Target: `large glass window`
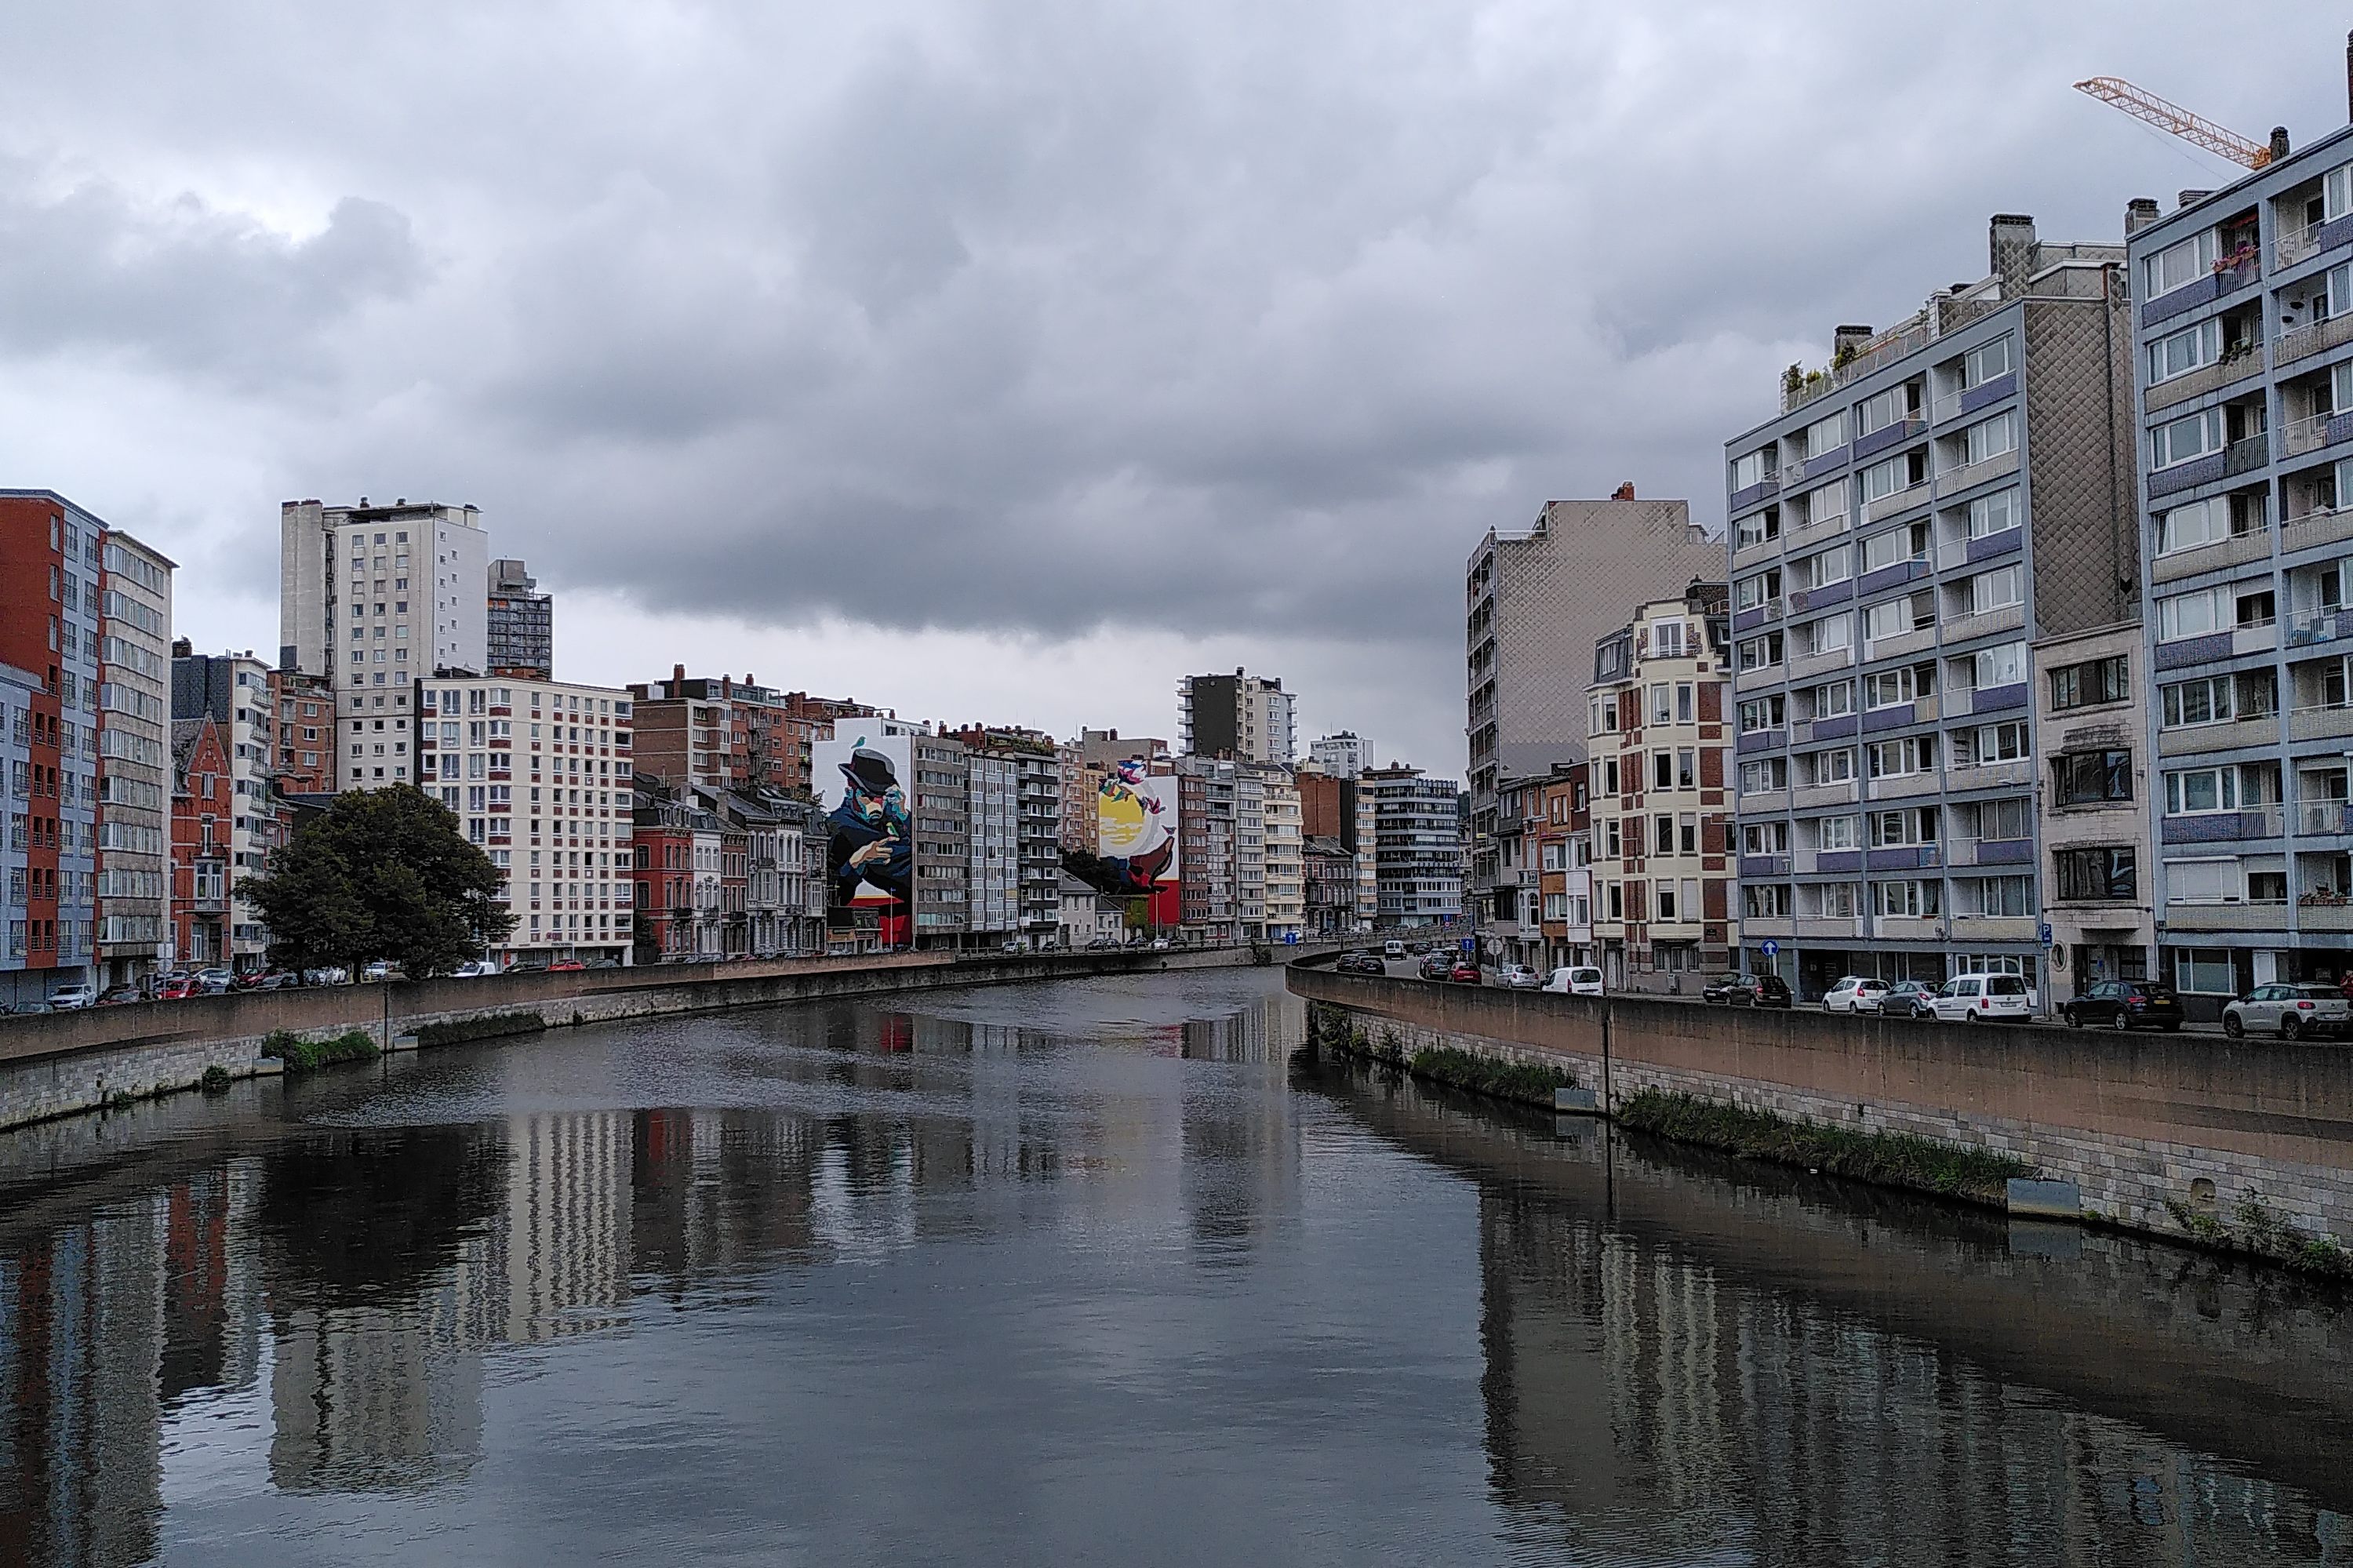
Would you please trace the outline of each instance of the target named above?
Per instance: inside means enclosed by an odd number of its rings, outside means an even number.
[[[2007,412],[1968,427],[1963,437],[1964,461],[1971,465],[2013,451],[2017,446],[2012,415]]]
[[[1968,506],[1967,525],[1968,537],[1973,539],[1985,537],[2020,526],[2021,519],[2019,493],[2014,487],[1972,500]]]
[[[2057,896],[2063,900],[2105,901],[2131,900],[2137,896],[2137,851],[2130,847],[2077,848],[2057,850],[2053,857]]]
[[[1895,424],[1909,417],[1912,408],[1910,388],[1905,385],[1889,388],[1864,400],[1857,408],[1856,435],[1862,438]]]
[[[1854,693],[1852,682],[1844,680],[1816,685],[1811,692],[1812,717],[1818,719],[1849,714],[1854,712]]]
[[[2181,376],[2218,361],[2221,353],[2221,334],[2220,320],[2212,318],[2151,342],[2147,348],[2148,381],[2153,385]]]
[[[2152,300],[2210,274],[2218,257],[2218,231],[2209,228],[2144,260],[2143,298]]]
[[[2054,802],[2062,807],[2129,800],[2133,798],[2132,753],[2126,749],[2064,753],[2052,760]]]
[[[2012,338],[2006,334],[1970,351],[1965,358],[1963,382],[1965,387],[1973,387],[2008,373],[2014,367]]]
[[[2230,591],[2222,588],[2205,588],[2158,599],[2158,641],[2170,641],[2215,633],[2229,626],[2233,613]]]
[[[2165,555],[2225,540],[2232,535],[2231,510],[2226,498],[2218,498],[2192,503],[2168,511],[2158,516],[2156,553]]]
[[[2228,722],[2233,718],[2233,677],[2223,675],[2200,678],[2167,684],[2161,688],[2162,726],[2168,729]]]
[[[2232,952],[2224,948],[2179,948],[2174,950],[2176,991],[2186,994],[2233,995],[2237,991]]]
[[[1804,434],[1804,450],[1809,457],[1819,457],[1836,450],[1846,444],[1844,412],[1841,410],[1833,412],[1808,427]]]
[[[2226,445],[2223,411],[2214,408],[2157,426],[2150,434],[2152,467],[2162,469],[2185,463],[2222,450]]]
[[[2026,680],[2027,651],[2024,641],[2000,644],[1978,651],[1968,658],[1973,675],[1972,685],[1978,690],[2018,684]]]
[[[2022,603],[2022,567],[2015,563],[1994,570],[1979,574],[1969,579],[1972,611],[1981,614]]]
[[[2165,777],[2167,814],[2171,815],[2191,814],[2237,810],[2239,802],[2237,768],[2231,767],[2215,767],[2168,772]]]

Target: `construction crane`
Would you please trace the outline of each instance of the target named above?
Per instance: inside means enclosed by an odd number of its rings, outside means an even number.
[[[2139,120],[2252,170],[2260,170],[2274,161],[2274,148],[2244,137],[2117,77],[2096,77],[2073,84],[2076,90],[2098,99]]]

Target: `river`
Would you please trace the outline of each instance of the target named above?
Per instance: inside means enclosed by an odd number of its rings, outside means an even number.
[[[554,1032],[51,1124],[0,1142],[0,1563],[2353,1563],[2353,1317],[2344,1292],[2130,1238],[2034,1225],[1725,1160],[1294,1057],[1304,1021],[1273,970],[1222,970],[1037,985]]]

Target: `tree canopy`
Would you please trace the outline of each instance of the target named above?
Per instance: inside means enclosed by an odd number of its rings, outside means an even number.
[[[287,967],[354,966],[380,958],[399,962],[413,978],[439,974],[477,957],[509,933],[515,920],[498,897],[505,878],[481,850],[464,840],[454,815],[412,786],[343,793],[270,857],[264,874],[240,881],[237,892],[258,908],[272,935],[270,959]]]

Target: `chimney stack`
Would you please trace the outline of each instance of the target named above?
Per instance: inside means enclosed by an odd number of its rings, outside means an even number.
[[[1990,270],[2000,281],[2004,299],[2017,298],[2023,294],[2028,278],[2033,273],[2037,238],[2034,221],[2031,215],[1996,214],[1990,218],[1989,238]]]
[[[1873,336],[1873,328],[1866,324],[1841,324],[1833,329],[1833,363],[1850,350],[1857,350]]]
[[[2283,126],[2276,126],[2272,129],[2269,144],[2273,162],[2284,162],[2290,154],[2290,141],[2287,130]]]
[[[2353,32],[2348,32],[2347,49],[2348,99],[2348,118],[2353,118]]]
[[[681,685],[685,678],[685,666],[681,663],[676,663],[673,669],[673,680],[674,685],[673,695],[679,694],[675,687]]]
[[[2127,238],[2142,228],[2157,222],[2160,215],[2158,202],[2153,197],[2135,197],[2128,201],[2126,211],[2124,231]]]
[[[1610,497],[1614,501],[1630,502],[1636,499],[1635,487],[1632,482],[1621,482]]]
[[[2211,190],[2202,189],[2183,189],[2177,192],[2178,210],[2188,208],[2205,199],[2212,194]]]

